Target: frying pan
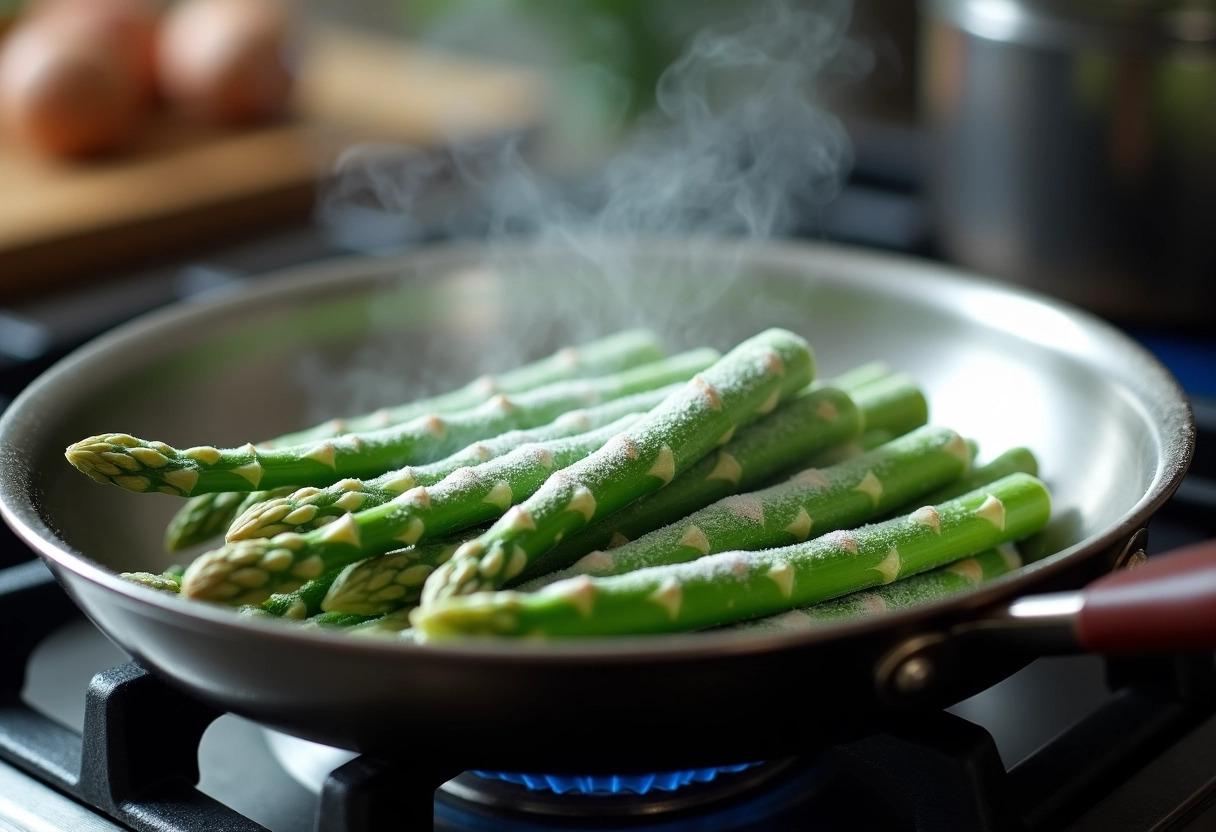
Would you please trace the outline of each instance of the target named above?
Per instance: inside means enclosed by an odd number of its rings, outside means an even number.
[[[1101,615],[1084,638],[1071,625],[1076,596],[1041,596],[1075,589],[1142,555],[1145,523],[1177,487],[1195,443],[1190,408],[1175,381],[1151,356],[1110,326],[1065,305],[929,263],[824,245],[698,240],[652,240],[604,245],[607,261],[586,245],[558,250],[529,242],[435,246],[392,259],[352,259],[262,279],[254,287],[146,316],[96,339],[42,375],[10,407],[0,424],[0,452],[7,473],[0,490],[4,518],[46,561],[71,597],[97,626],[154,673],[206,702],[303,739],[363,752],[454,760],[464,768],[605,772],[772,759],[918,709],[950,705],[1010,674],[1047,649],[1108,646],[1126,636]],[[765,326],[786,326],[812,341],[823,376],[878,357],[917,376],[928,393],[934,422],[953,426],[992,454],[1018,443],[1034,448],[1055,498],[1051,526],[1023,546],[1034,562],[1014,574],[927,606],[786,635],[720,632],[549,643],[478,641],[419,645],[364,639],[240,616],[226,608],[181,600],[119,579],[118,570],[162,570],[173,560],[161,551],[162,530],[179,501],[99,486],[67,465],[62,449],[85,435],[118,430],[179,444],[238,444],[439,387],[620,328],[640,325],[658,330],[672,349],[704,343],[726,349]],[[1149,634],[1140,649],[1191,646],[1193,616],[1175,631]]]

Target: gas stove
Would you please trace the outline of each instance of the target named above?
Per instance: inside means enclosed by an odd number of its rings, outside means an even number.
[[[1201,830],[1216,826],[1216,668],[1211,655],[1106,661],[1093,656],[1041,658],[1004,682],[946,711],[923,714],[867,738],[781,760],[740,760],[735,766],[687,771],[622,772],[614,777],[549,776],[544,772],[466,772],[427,769],[425,753],[380,760],[302,742],[193,700],[145,672],[82,618],[40,562],[5,529],[0,532],[0,830],[304,830],[357,832],[382,829],[491,830],[649,829],[658,832],[847,830]],[[95,282],[71,294],[0,310],[0,404],[66,351],[93,335],[150,308],[231,288],[273,270],[329,257],[395,251],[429,238],[415,229],[370,236],[366,221],[357,237],[311,224],[195,260]],[[1131,331],[1167,362],[1193,395],[1201,431],[1196,459],[1183,486],[1150,526],[1150,554],[1216,535],[1216,343],[1204,335]],[[813,229],[816,236],[930,256],[934,253],[913,193],[884,178],[858,177]]]

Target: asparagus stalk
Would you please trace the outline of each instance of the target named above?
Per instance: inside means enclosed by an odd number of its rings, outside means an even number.
[[[609,550],[592,552],[571,565],[521,586],[527,592],[578,575],[608,576],[658,565],[685,562],[718,552],[761,549],[786,545],[865,522],[961,476],[971,461],[965,441],[954,430],[927,426],[857,458],[822,470],[812,467],[777,485],[748,493],[729,496],[671,524]]]
[[[894,371],[885,361],[875,360],[856,366],[829,379],[817,380],[811,385],[814,390],[824,386],[832,386],[852,394],[871,383],[893,375]]]
[[[459,547],[473,535],[460,534],[455,537],[411,546],[352,564],[339,574],[319,604],[322,611],[369,615],[382,615],[416,604],[420,596],[422,584],[434,569],[448,561]]]
[[[1015,474],[938,506],[922,508],[912,514],[849,531],[838,531],[801,544],[751,552],[726,552],[679,564],[659,566],[603,578],[581,576],[552,584],[536,592],[500,591],[436,599],[415,609],[410,618],[415,630],[425,639],[472,634],[541,637],[639,634],[695,630],[776,613],[883,584],[952,562],[985,549],[1024,537],[1044,527],[1050,515],[1050,498],[1044,484],[1028,474]]]
[[[991,548],[943,567],[862,592],[854,593],[774,615],[728,625],[731,630],[765,632],[787,632],[808,630],[836,620],[869,616],[919,605],[939,600],[1015,570],[1023,563],[1014,545],[1007,544],[997,548]]]
[[[1033,452],[1027,448],[1018,446],[1007,450],[984,465],[974,467],[956,481],[947,484],[927,495],[924,499],[931,504],[945,501],[1013,473],[1020,472],[1038,476],[1038,464]]]
[[[434,413],[439,415],[475,407],[497,393],[515,394],[566,379],[610,374],[663,359],[663,351],[654,334],[641,330],[629,330],[577,347],[568,347],[540,360],[494,376],[484,376],[454,391],[353,418],[333,420],[314,427],[259,443],[262,448],[284,447],[318,441],[347,433],[374,430]],[[179,551],[204,542],[224,532],[240,512],[248,507],[239,493],[222,491],[192,496],[167,525],[164,544],[167,551]]]
[[[640,419],[640,414],[631,414],[600,429],[572,437],[526,445],[479,466],[461,468],[432,486],[416,486],[383,505],[342,516],[340,520],[304,534],[286,532],[272,537],[237,541],[197,558],[186,571],[182,583],[182,594],[189,597],[240,604],[258,603],[273,592],[293,592],[301,583],[325,572],[392,549],[434,539],[502,516],[515,500],[534,493],[553,471],[571,465],[596,451]]]
[[[202,446],[179,450],[162,442],[141,440],[126,434],[106,434],[88,438],[69,446],[65,455],[74,466],[99,482],[110,482],[135,492],[164,492],[182,496],[215,491],[247,491],[288,486],[324,485],[346,477],[373,476],[405,465],[433,462],[473,442],[511,430],[537,426],[552,421],[565,412],[684,380],[715,361],[717,353],[703,348],[609,376],[559,382],[510,397],[499,395],[479,406],[442,417],[434,414],[376,431],[349,434],[319,443],[258,450],[251,444],[233,450]]]
[[[814,372],[813,352],[803,339],[785,330],[771,329],[744,342],[603,449],[551,477],[537,493],[513,509],[482,536],[462,546],[451,560],[437,569],[423,586],[423,604],[443,597],[496,588],[524,572],[529,562],[570,534],[667,484],[715,447],[729,441],[737,429],[769,413],[811,382]]]
[[[473,444],[444,459],[425,465],[404,467],[367,480],[347,478],[320,489],[310,486],[250,505],[234,519],[227,533],[228,541],[272,536],[287,531],[304,532],[321,526],[351,511],[362,511],[388,502],[413,487],[433,485],[460,468],[476,466],[523,446],[572,436],[602,427],[630,414],[639,414],[656,406],[680,385],[669,386],[628,396],[587,409],[569,412],[538,428],[512,431]]]

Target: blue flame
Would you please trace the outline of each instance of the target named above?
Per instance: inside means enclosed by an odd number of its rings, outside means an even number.
[[[476,775],[486,779],[497,780],[524,786],[532,791],[549,791],[559,794],[573,793],[580,794],[633,794],[642,795],[655,791],[674,791],[691,783],[707,783],[724,774],[740,772],[761,764],[756,762],[727,766],[626,776],[618,775],[565,776],[473,771]]]

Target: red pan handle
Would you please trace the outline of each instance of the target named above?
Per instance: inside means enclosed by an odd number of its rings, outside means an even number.
[[[1122,570],[1094,581],[1083,591],[1081,607],[1074,620],[1074,633],[1083,648],[1100,653],[1138,653],[1216,650],[1216,538],[1150,558],[1138,568]]]

